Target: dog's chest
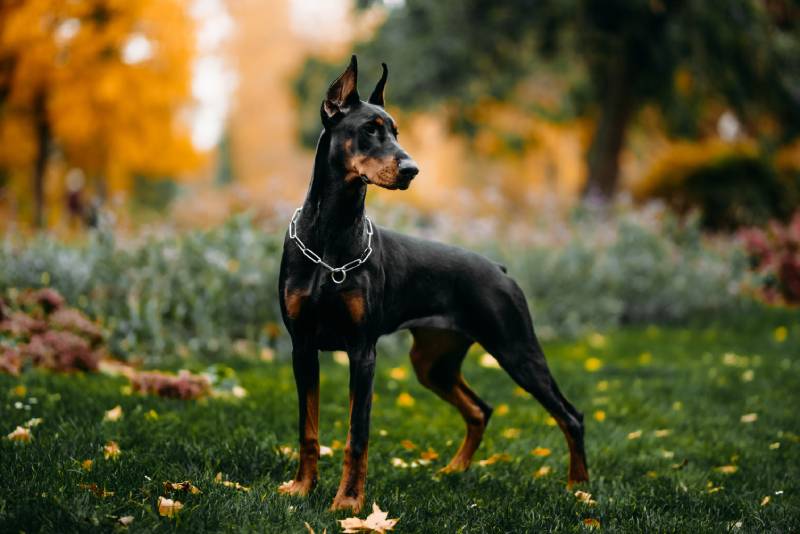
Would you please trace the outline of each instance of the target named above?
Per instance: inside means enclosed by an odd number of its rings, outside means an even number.
[[[344,338],[364,325],[366,315],[367,305],[363,290],[356,288],[343,289],[326,287],[318,287],[310,286],[287,286],[283,295],[287,318],[306,335],[313,335],[321,345],[341,344]]]

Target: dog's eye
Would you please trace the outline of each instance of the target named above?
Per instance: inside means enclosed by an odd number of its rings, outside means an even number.
[[[376,125],[372,123],[369,123],[364,126],[364,132],[369,135],[373,135],[377,134],[377,129]]]

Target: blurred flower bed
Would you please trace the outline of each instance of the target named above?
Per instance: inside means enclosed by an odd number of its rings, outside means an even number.
[[[94,231],[82,244],[66,244],[46,235],[25,242],[7,236],[0,251],[0,290],[4,295],[22,288],[52,287],[59,291],[69,303],[100,322],[109,333],[109,346],[113,355],[153,362],[199,354],[214,358],[234,354],[271,359],[275,353],[288,354],[289,344],[280,317],[276,285],[284,231],[264,232],[246,216],[237,216],[215,229],[147,238],[123,244],[109,229]],[[663,209],[622,209],[612,213],[580,209],[568,216],[539,223],[521,219],[504,229],[475,221],[473,227],[444,219],[420,221],[409,216],[381,212],[379,222],[414,233],[462,243],[505,264],[528,295],[537,329],[541,337],[573,336],[626,324],[675,323],[736,312],[753,303],[745,289],[750,278],[744,246],[734,237],[704,236],[696,219],[680,220]],[[484,228],[469,234],[458,228]]]

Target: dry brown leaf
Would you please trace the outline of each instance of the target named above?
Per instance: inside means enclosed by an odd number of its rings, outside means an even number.
[[[177,500],[173,500],[159,495],[158,505],[158,509],[159,515],[167,517],[172,517],[183,508],[183,504]]]
[[[163,484],[166,491],[187,491],[193,494],[198,494],[202,493],[200,489],[195,486],[189,481],[176,482],[172,482],[166,481]]]
[[[602,526],[599,520],[594,518],[587,518],[583,520],[583,524],[589,528],[592,529],[598,529]]]
[[[121,453],[121,449],[120,449],[118,444],[114,441],[109,441],[103,448],[104,457],[106,460],[118,458]]]
[[[417,448],[417,446],[411,441],[407,439],[403,439],[400,443],[403,448],[407,450],[413,450]]]
[[[123,411],[120,405],[118,405],[113,408],[105,412],[104,416],[103,421],[110,422],[115,422],[119,420],[123,415]]]
[[[505,453],[495,453],[488,458],[479,461],[478,464],[482,467],[494,464],[498,462],[508,462],[512,460],[512,458],[509,454]]]
[[[86,459],[88,460],[84,460],[81,464],[81,468],[86,471],[91,471],[93,467],[93,463],[94,463],[92,459]]]
[[[33,438],[31,430],[22,426],[17,426],[16,429],[7,435],[7,439],[14,441],[29,443]]]
[[[399,519],[388,519],[388,512],[382,511],[376,503],[373,503],[372,513],[364,520],[354,517],[349,518],[339,521],[344,534],[352,534],[360,532],[373,532],[381,534],[393,529]]]
[[[420,457],[422,460],[431,461],[436,459],[440,456],[439,455],[436,451],[429,447],[427,451],[423,451],[420,453]]]

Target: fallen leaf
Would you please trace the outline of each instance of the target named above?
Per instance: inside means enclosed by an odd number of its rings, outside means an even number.
[[[658,438],[662,438],[670,435],[671,434],[671,430],[667,429],[660,429],[654,431],[654,436]]]
[[[513,390],[513,395],[517,397],[524,398],[529,398],[529,393],[524,389],[518,386]]]
[[[22,426],[29,429],[37,426],[43,422],[43,418],[33,418],[29,420]]]
[[[397,396],[396,404],[401,407],[412,407],[415,403],[415,399],[408,393],[404,392]]]
[[[407,450],[413,450],[417,448],[417,446],[411,441],[407,439],[403,439],[400,443],[403,448]]]
[[[597,333],[592,333],[587,340],[590,347],[597,349],[600,349],[606,346],[607,341],[604,335]]]
[[[334,450],[338,450],[343,448],[344,444],[339,440],[333,440],[331,443],[331,448]],[[383,435],[385,434],[380,434]]]
[[[390,370],[389,375],[392,379],[397,380],[406,380],[408,376],[407,369],[403,367],[395,367]]]
[[[722,490],[724,486],[714,486],[713,482],[711,481],[707,481],[706,488],[706,492],[709,494],[713,494]]]
[[[11,389],[12,396],[13,395],[19,397],[23,397],[27,394],[27,390],[26,386],[22,385],[18,385]]]
[[[769,445],[769,449],[771,450],[775,450],[779,449],[781,445],[780,442],[774,442]]]
[[[30,442],[33,438],[31,431],[29,429],[22,426],[17,426],[16,429],[7,435],[7,439],[14,441],[25,442]]]
[[[551,473],[552,469],[551,467],[547,466],[542,466],[532,475],[536,478],[540,478],[546,476]]]
[[[550,416],[546,418],[545,421],[546,426],[555,427],[557,424],[556,420],[552,417]]]
[[[332,355],[334,362],[340,365],[346,366],[349,365],[349,358],[347,352],[343,351],[334,351]]]
[[[499,363],[492,355],[488,353],[484,353],[480,358],[479,363],[483,368],[499,369],[501,368]]]
[[[354,517],[349,518],[339,521],[344,533],[351,534],[361,532],[374,532],[381,534],[393,529],[399,519],[388,519],[388,512],[382,511],[376,503],[373,503],[373,512],[367,516],[364,520]]]
[[[597,504],[596,501],[591,498],[593,496],[589,493],[584,491],[578,490],[574,494],[578,501],[579,501],[590,506],[593,506]]]
[[[115,441],[109,441],[103,448],[104,457],[106,460],[118,458],[121,453],[119,446]]]
[[[584,367],[586,371],[591,372],[595,372],[602,368],[603,364],[602,360],[598,358],[594,357],[589,357],[584,363]]]
[[[743,423],[753,423],[757,421],[758,417],[757,413],[749,413],[741,416],[740,421]]]
[[[715,468],[715,472],[716,471],[723,474],[732,474],[737,472],[738,470],[738,466],[732,465],[723,465],[725,466],[720,466]]]
[[[88,490],[96,496],[102,498],[113,496],[115,492],[106,491],[106,488],[99,488],[94,482],[90,484],[79,484],[79,487],[83,488]]]
[[[684,459],[683,461],[679,463],[671,464],[671,468],[675,470],[680,470],[687,465],[688,465],[688,459]]]
[[[587,518],[583,520],[583,524],[589,528],[592,529],[598,529],[602,526],[599,520],[594,518]]]
[[[603,422],[606,418],[606,412],[602,410],[596,410],[593,415],[594,419],[599,422]]]
[[[642,436],[642,432],[641,430],[637,430],[627,434],[627,439],[629,440],[633,440],[638,439]]]
[[[299,452],[290,446],[286,445],[279,448],[279,452],[283,455],[290,458],[290,459],[294,459],[299,458]]]
[[[596,388],[598,391],[603,392],[607,391],[609,387],[609,382],[606,380],[602,380],[597,383]]]
[[[320,450],[319,452],[321,457],[328,456],[333,456],[333,448],[328,446],[322,445],[320,446]]]
[[[145,419],[149,420],[150,421],[155,421],[159,419],[159,416],[157,412],[153,409],[152,409],[145,413]]]
[[[128,526],[133,523],[134,519],[134,517],[129,515],[127,516],[123,516],[118,518],[117,522],[123,526]]]
[[[314,530],[310,525],[308,522],[304,522],[304,526],[305,526],[309,534],[316,534]],[[322,532],[322,534],[327,534],[327,528],[324,528]]]
[[[535,447],[531,452],[532,455],[539,457],[545,457],[550,455],[552,451],[548,448],[542,447]]]
[[[773,332],[773,337],[776,342],[782,343],[786,340],[788,335],[788,331],[787,327],[783,326],[778,326]]]
[[[436,451],[429,447],[427,451],[424,451],[420,453],[420,457],[422,460],[431,461],[436,459],[440,456],[439,455]]]
[[[754,372],[752,369],[748,369],[742,373],[741,378],[742,382],[749,382],[753,381],[754,377]]]
[[[512,458],[509,454],[505,453],[495,453],[488,458],[479,461],[478,464],[482,467],[494,464],[500,462],[508,462],[512,460]]]
[[[92,470],[94,461],[91,459],[85,459],[81,464],[81,468],[87,472]]]
[[[518,438],[521,434],[521,430],[518,428],[507,428],[502,431],[502,436],[508,439],[514,439]]]
[[[183,504],[179,501],[170,499],[159,495],[158,505],[158,509],[159,515],[167,517],[172,517],[179,511],[183,508]]]
[[[231,390],[231,393],[233,397],[241,399],[247,396],[247,392],[246,389],[239,385],[235,385]]]
[[[498,405],[494,412],[496,414],[494,415],[503,416],[508,414],[510,410],[508,404],[503,403],[503,404]]]
[[[123,410],[119,404],[113,408],[105,412],[104,416],[103,421],[110,422],[115,422],[119,420],[123,415]]]
[[[404,469],[409,467],[409,464],[404,460],[400,458],[395,457],[391,459],[391,463],[393,467],[400,468]]]
[[[638,360],[641,365],[646,365],[652,362],[652,357],[653,359],[652,353],[648,351],[647,351],[640,354]]]
[[[181,482],[173,482],[165,481],[163,484],[166,491],[187,491],[193,494],[198,494],[202,493],[200,489],[195,486],[188,480]]]
[[[227,487],[233,488],[240,491],[249,492],[251,488],[246,486],[241,485],[240,483],[236,482],[229,481],[224,479],[222,473],[218,472],[214,479],[215,483],[217,483]],[[288,482],[283,484],[291,484],[291,481]]]

